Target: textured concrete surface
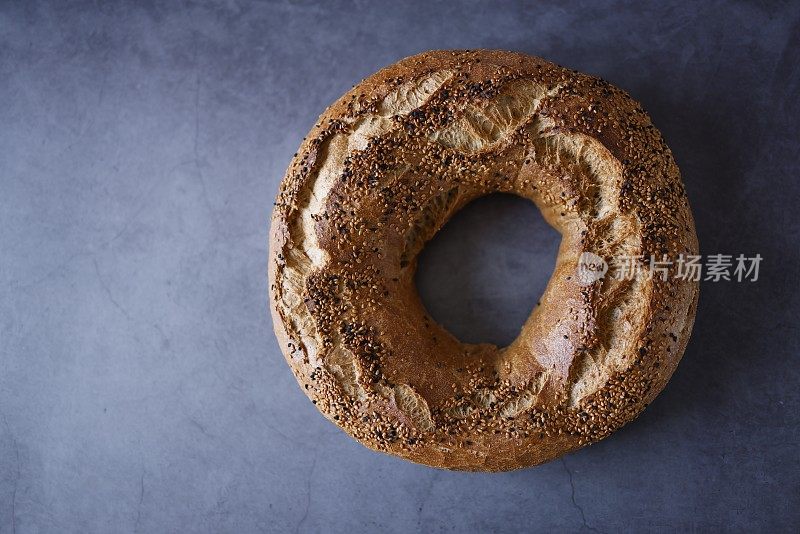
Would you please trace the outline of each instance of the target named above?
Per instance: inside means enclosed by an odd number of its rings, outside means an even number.
[[[72,3],[4,2],[0,8],[0,531],[5,532],[153,532],[674,531],[797,532],[800,522],[800,351],[798,331],[798,151],[800,11],[796,2],[613,3],[425,2],[283,2],[255,4],[233,0],[216,3]],[[641,99],[676,154],[694,207],[703,253],[761,253],[765,258],[758,283],[704,283],[695,331],[684,360],[666,390],[640,419],[606,441],[539,468],[495,476],[434,471],[365,450],[323,419],[301,393],[280,355],[267,317],[265,272],[267,223],[279,180],[296,147],[322,109],[360,78],[397,59],[428,48],[517,49],[604,77]],[[494,196],[461,213],[425,253],[418,284],[435,315],[461,336],[503,341],[513,336],[546,281],[558,240],[524,201]]]

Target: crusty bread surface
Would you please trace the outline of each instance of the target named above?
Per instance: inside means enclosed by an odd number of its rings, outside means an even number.
[[[501,51],[431,51],[409,57],[365,79],[325,111],[302,144],[287,170],[273,210],[269,258],[270,301],[275,331],[283,353],[304,392],[326,417],[369,448],[435,467],[482,471],[510,470],[540,464],[605,437],[636,417],[664,387],[684,352],[695,317],[698,283],[652,272],[649,257],[672,259],[697,253],[698,244],[685,190],[672,154],[640,105],[624,92],[602,80],[524,54]],[[433,320],[420,301],[414,283],[417,254],[453,213],[474,199],[495,192],[513,193],[533,201],[562,238],[554,271],[542,299],[508,347],[462,343]],[[639,270],[628,277],[607,275],[590,284],[576,276],[579,257],[588,251],[610,262],[623,258]]]

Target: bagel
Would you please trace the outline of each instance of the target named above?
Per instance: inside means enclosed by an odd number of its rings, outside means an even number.
[[[694,320],[699,283],[672,276],[654,276],[650,263],[641,260],[640,275],[628,278],[607,276],[588,282],[575,275],[581,255],[589,252],[607,261],[620,256],[669,258],[698,253],[698,244],[686,193],[670,150],[639,104],[624,92],[602,80],[524,54],[489,50],[427,52],[403,60],[365,79],[326,110],[296,153],[280,186],[271,221],[269,263],[270,302],[275,332],[283,353],[302,389],[324,415],[369,448],[438,468],[480,471],[512,470],[542,463],[604,438],[637,416],[664,387],[684,353]],[[540,301],[510,346],[462,343],[430,318],[413,285],[417,254],[455,212],[474,199],[495,192],[512,193],[531,200],[562,237],[555,269]]]

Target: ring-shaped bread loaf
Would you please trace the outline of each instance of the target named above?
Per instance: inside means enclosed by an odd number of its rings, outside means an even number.
[[[683,353],[694,321],[698,283],[673,276],[654,276],[648,259],[696,254],[698,245],[685,190],[672,154],[640,105],[621,90],[601,80],[517,52],[479,51],[433,51],[404,59],[361,82],[326,110],[298,150],[280,187],[272,219],[269,264],[271,305],[278,341],[300,385],[322,413],[367,447],[435,467],[487,471],[508,470],[538,464],[603,438],[637,416],[667,383]],[[462,343],[432,320],[420,300],[413,281],[418,252],[454,212],[472,200],[494,192],[512,193],[532,200],[562,237],[554,273],[539,304],[509,347]],[[630,257],[640,270],[635,277],[605,276],[590,284],[575,276],[579,257],[587,251],[604,259]]]

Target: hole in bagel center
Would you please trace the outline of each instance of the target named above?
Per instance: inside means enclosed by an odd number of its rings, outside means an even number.
[[[489,343],[506,347],[516,338],[525,322],[541,297],[553,272],[561,235],[545,221],[537,207],[531,201],[514,195],[498,193],[479,198],[457,212],[425,246],[419,256],[415,281],[421,300],[431,316],[463,343]]]

